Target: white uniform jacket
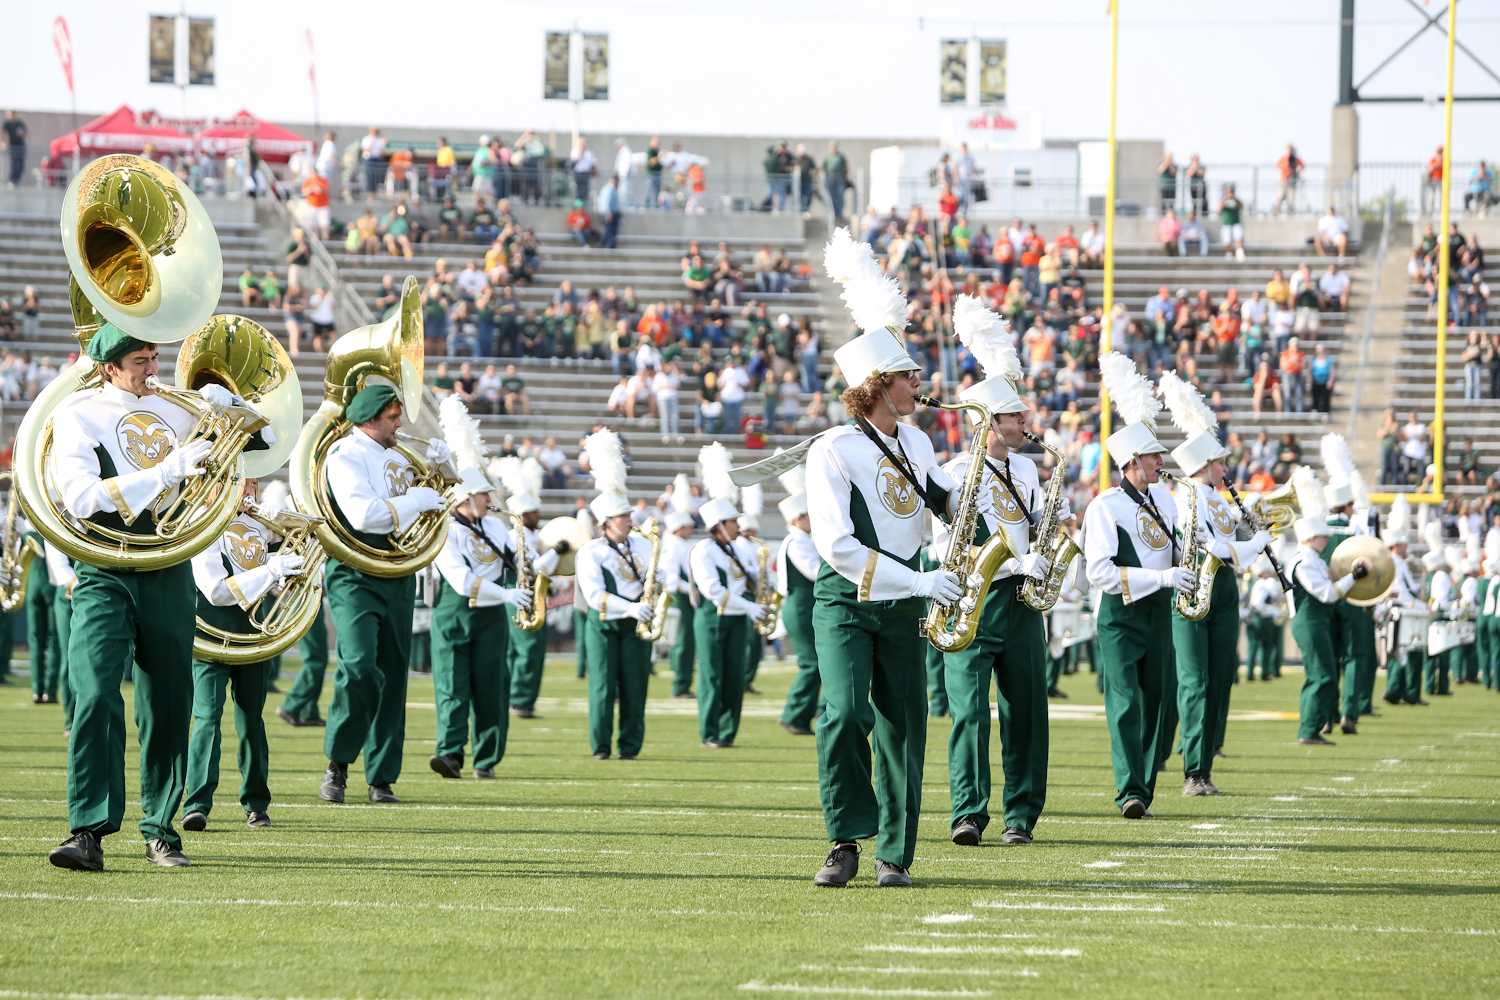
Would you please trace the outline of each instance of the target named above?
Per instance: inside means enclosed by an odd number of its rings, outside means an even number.
[[[691,578],[702,598],[712,604],[721,616],[744,616],[754,603],[753,599],[757,580],[757,566],[754,559],[746,559],[747,549],[753,552],[752,546],[730,545],[734,558],[713,537],[701,540],[693,546],[689,559]]]
[[[451,517],[446,542],[434,562],[444,584],[458,594],[467,597],[470,607],[491,607],[504,603],[506,589],[500,582],[508,561],[513,565],[516,557],[514,535],[498,517],[486,514],[475,527],[456,517]]]
[[[1149,484],[1147,494],[1165,525],[1165,532],[1142,503],[1138,504],[1118,486],[1106,490],[1091,501],[1085,512],[1084,553],[1086,575],[1091,589],[1097,593],[1119,595],[1126,606],[1162,589],[1162,572],[1173,567],[1173,534],[1177,531],[1176,506],[1168,489],[1162,484]],[[1134,548],[1141,568],[1119,566],[1115,561],[1119,548],[1118,532],[1124,532]]]
[[[650,542],[633,532],[617,549],[603,536],[594,539],[577,555],[575,564],[576,584],[580,589],[587,607],[599,613],[601,619],[608,621],[630,617],[644,590],[644,574],[649,570]],[[605,572],[612,576],[616,593],[611,594],[605,589]],[[662,576],[659,565],[658,578]]]

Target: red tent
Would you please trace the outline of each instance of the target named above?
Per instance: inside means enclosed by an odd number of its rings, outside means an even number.
[[[232,119],[217,122],[198,133],[199,143],[206,152],[216,155],[240,151],[247,137],[254,137],[256,151],[263,159],[273,162],[286,162],[297,151],[311,151],[312,145],[309,140],[285,127],[261,120],[247,110],[241,109]]]
[[[49,155],[57,161],[70,156],[77,150],[86,158],[111,153],[141,153],[148,144],[163,152],[186,152],[192,149],[194,140],[177,129],[139,116],[127,105],[122,105],[114,111],[94,119],[78,129],[52,140],[49,147]]]

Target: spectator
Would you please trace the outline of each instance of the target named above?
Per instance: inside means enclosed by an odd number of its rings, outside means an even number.
[[[1096,221],[1091,221],[1080,240],[1079,268],[1094,269],[1102,266],[1105,248],[1104,235]]]
[[[505,413],[512,415],[530,415],[532,411],[524,381],[514,363],[508,363],[505,368],[504,377],[501,381],[502,401]]]
[[[576,201],[586,203],[590,196],[592,179],[597,172],[597,161],[585,138],[579,137],[573,154],[571,167]]]
[[[465,403],[466,407],[473,409],[479,397],[479,376],[475,373],[471,362],[465,361],[460,364],[459,371],[453,380],[453,392]]]
[[[1261,414],[1263,400],[1269,396],[1278,413],[1283,409],[1283,401],[1279,379],[1276,373],[1271,367],[1268,359],[1262,359],[1258,367],[1252,382],[1252,413],[1257,416]]]
[[[467,231],[462,210],[458,208],[455,198],[450,195],[444,198],[437,215],[437,228],[438,238],[443,241],[464,241]]]
[[[798,419],[802,416],[803,405],[801,388],[796,372],[789,368],[781,373],[777,396],[777,421],[782,433],[794,433]],[[772,431],[768,424],[768,432]]]
[[[810,217],[811,203],[817,191],[817,180],[818,166],[816,160],[808,153],[804,144],[800,143],[796,146],[793,163],[798,183],[799,208],[804,217]]]
[[[1276,214],[1294,214],[1297,209],[1297,190],[1306,164],[1297,156],[1294,146],[1288,143],[1282,156],[1277,163],[1278,172],[1280,180],[1280,189],[1274,208]]]
[[[1183,175],[1187,183],[1190,205],[1190,214],[1195,212],[1200,218],[1208,214],[1208,205],[1206,171],[1198,154],[1193,153],[1188,164],[1183,170]]]
[[[680,369],[675,361],[668,361],[662,369],[655,374],[651,386],[660,423],[660,435],[663,443],[681,443],[685,440],[680,432],[679,397],[681,378]]]
[[[395,198],[404,190],[414,196],[418,194],[416,175],[412,168],[415,160],[415,149],[409,145],[404,148],[398,148],[389,157],[386,179],[387,195]]]
[[[469,217],[467,227],[474,241],[480,243],[491,243],[501,234],[497,217],[483,194],[475,194],[474,208]]]
[[[312,348],[315,353],[321,353],[324,349],[324,337],[333,337],[336,320],[336,300],[334,294],[320,285],[308,298],[306,317],[312,328]]]
[[[1276,463],[1273,467],[1273,474],[1276,481],[1284,482],[1289,479],[1293,470],[1302,460],[1302,450],[1296,436],[1293,432],[1288,431],[1284,433],[1277,450]]]
[[[390,256],[402,256],[410,260],[414,255],[410,235],[411,227],[407,206],[404,201],[399,203],[381,219],[381,229],[386,250]]]
[[[1287,412],[1299,413],[1305,410],[1303,377],[1306,366],[1306,353],[1300,348],[1298,338],[1294,336],[1290,340],[1286,349],[1281,352],[1278,365],[1283,387],[1283,394],[1286,404],[1285,408]]]
[[[1179,256],[1184,246],[1178,242],[1183,228],[1173,208],[1167,208],[1157,226],[1157,233],[1158,241],[1167,256]]]
[[[1475,330],[1469,332],[1461,358],[1463,366],[1465,400],[1477,400],[1481,398],[1480,390],[1483,367],[1481,362],[1484,346],[1484,338],[1479,331]]]
[[[350,253],[373,254],[379,252],[381,245],[378,233],[379,221],[372,211],[367,207],[362,211],[348,231],[345,243],[345,250]]]
[[[264,301],[264,296],[250,266],[246,265],[237,282],[241,300],[241,306],[245,308],[253,308],[262,305]]]
[[[1294,306],[1293,332],[1299,334],[1316,334],[1320,325],[1320,310],[1324,304],[1316,283],[1312,279],[1308,266],[1305,264],[1300,266],[1291,283]]]
[[[306,296],[301,286],[296,284],[290,284],[282,296],[283,321],[286,328],[289,353],[295,355],[300,347],[303,319],[305,314]]]
[[[1428,442],[1427,427],[1418,418],[1416,411],[1410,411],[1406,424],[1401,429],[1401,450],[1403,462],[1403,475],[1408,482],[1414,479],[1430,460],[1430,453]]]
[[[488,363],[478,378],[475,392],[476,404],[489,414],[498,415],[504,412],[502,400],[502,380],[495,363]]]
[[[1191,209],[1187,218],[1180,228],[1178,239],[1178,255],[1187,256],[1187,247],[1191,242],[1198,245],[1198,253],[1200,257],[1207,255],[1209,244],[1207,231],[1196,209]]]
[[[1488,397],[1492,399],[1500,399],[1500,332],[1489,336],[1486,340],[1482,353],[1482,360],[1488,373],[1489,383]]]
[[[364,188],[367,199],[373,199],[375,193],[379,188],[384,176],[386,141],[379,128],[372,126],[360,144],[360,156],[364,172]]]
[[[1461,290],[1462,321],[1466,326],[1476,327],[1488,325],[1488,304],[1491,294],[1490,290],[1481,273],[1476,270],[1469,281]]]
[[[1219,216],[1221,228],[1221,237],[1226,257],[1232,256],[1238,261],[1245,260],[1244,245],[1244,231],[1242,220],[1244,206],[1242,201],[1238,198],[1233,184],[1226,184],[1219,209]]]
[[[1337,264],[1330,263],[1324,275],[1319,278],[1318,290],[1322,299],[1322,308],[1342,312],[1348,312],[1350,283],[1347,273],[1341,271]]]
[[[1227,383],[1232,380],[1239,360],[1241,319],[1240,310],[1236,307],[1237,303],[1226,299],[1225,307],[1212,317],[1211,324],[1216,355],[1220,372],[1220,382]],[[1234,294],[1235,290],[1230,288],[1230,295]]]
[[[694,299],[702,302],[710,296],[712,272],[704,263],[702,257],[696,254],[684,261],[684,268],[682,274],[682,285],[691,292]]]
[[[558,445],[555,437],[548,436],[535,456],[543,469],[543,489],[566,489],[569,468],[565,452]]]
[[[478,344],[478,324],[472,313],[470,301],[461,299],[452,305],[447,323],[446,353],[451,356],[472,355],[477,354]]]
[[[1443,146],[1439,145],[1428,161],[1424,171],[1421,198],[1421,210],[1423,214],[1435,213],[1440,200],[1443,177]]]
[[[454,285],[463,298],[473,300],[488,286],[488,280],[481,268],[481,262],[475,259],[470,259],[467,263],[464,270],[458,274],[454,281]]]
[[[1472,170],[1468,179],[1464,201],[1465,211],[1480,215],[1487,215],[1489,206],[1494,204],[1495,171],[1482,158]]]
[[[599,242],[599,233],[592,225],[591,217],[585,206],[585,200],[576,198],[566,220],[567,228],[577,244],[581,246],[597,246]]]
[[[619,189],[619,179],[617,175],[611,175],[610,179],[600,191],[597,200],[596,209],[604,220],[604,227],[599,246],[611,249],[617,246],[617,237],[621,216],[621,197]]]
[[[1336,366],[1334,360],[1328,356],[1325,345],[1320,343],[1314,347],[1314,356],[1308,364],[1308,372],[1312,398],[1312,409],[1327,419],[1331,410],[1331,398],[1336,382]]]
[[[328,131],[324,136],[315,161],[315,170],[323,179],[331,184],[335,172],[338,166],[339,157],[336,132]]]
[[[741,417],[743,405],[750,383],[749,375],[738,363],[735,356],[732,352],[720,372],[717,380],[719,401],[722,405],[723,428],[726,433],[735,434],[741,429]]]
[[[1331,204],[1318,222],[1314,245],[1319,256],[1335,254],[1340,258],[1345,257],[1347,252],[1349,227],[1347,221],[1340,216]]]
[[[311,223],[316,227],[319,239],[326,241],[330,239],[331,231],[330,187],[328,179],[319,172],[315,172],[308,175],[302,182],[302,194],[309,211]]]
[[[1163,216],[1169,211],[1174,211],[1177,203],[1178,167],[1171,153],[1167,152],[1163,160],[1158,167],[1159,209]]]
[[[850,186],[848,179],[848,162],[835,143],[830,143],[828,153],[823,162],[822,167],[825,188],[828,198],[828,205],[833,218],[833,226],[844,224],[844,220],[845,190]]]
[[[10,188],[17,188],[21,183],[25,170],[27,139],[27,126],[14,109],[6,111],[2,126],[5,145],[8,151],[8,184]]]
[[[1466,439],[1465,445],[1458,457],[1458,470],[1457,481],[1459,485],[1470,486],[1479,486],[1481,481],[1480,471],[1481,455],[1472,436]],[[1470,525],[1470,532],[1482,536],[1482,532],[1476,516],[1476,521]]]
[[[609,414],[623,418],[626,416],[629,394],[629,388],[630,376],[622,372],[617,372],[617,382],[611,391],[606,405]]]
[[[626,419],[649,419],[656,415],[656,404],[653,386],[655,377],[655,370],[650,368],[638,369],[626,382]]]

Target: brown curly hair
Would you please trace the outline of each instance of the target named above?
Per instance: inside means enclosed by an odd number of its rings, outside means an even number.
[[[894,380],[896,376],[888,374],[872,374],[861,384],[846,388],[840,398],[847,412],[851,417],[868,419],[880,400],[883,392]]]

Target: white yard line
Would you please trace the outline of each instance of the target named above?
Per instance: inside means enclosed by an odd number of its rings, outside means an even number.
[[[1028,968],[964,968],[956,967],[934,968],[914,966],[867,966],[845,965],[804,964],[797,967],[801,972],[849,973],[869,975],[934,976],[957,977],[1007,977],[1036,978],[1040,973]]]
[[[1019,947],[995,945],[941,945],[875,944],[863,946],[861,950],[868,953],[880,953],[922,955],[952,955],[975,954],[998,955],[1021,955],[1029,957],[1045,957],[1074,958],[1083,956],[1080,948],[1051,948],[1036,946]]]
[[[959,989],[955,990],[928,989],[915,987],[883,988],[849,985],[814,985],[791,982],[765,982],[758,979],[737,985],[737,990],[746,992],[815,995],[846,995],[880,997],[914,997],[937,998],[962,997],[988,997],[993,995],[992,991]]]
[[[1123,912],[1156,913],[1169,912],[1166,907],[1158,905],[1138,905],[1118,903],[1090,904],[1072,904],[1033,902],[1016,902],[1001,900],[976,900],[971,905],[976,908],[988,909],[1028,911],[1034,910],[1058,912]]]

